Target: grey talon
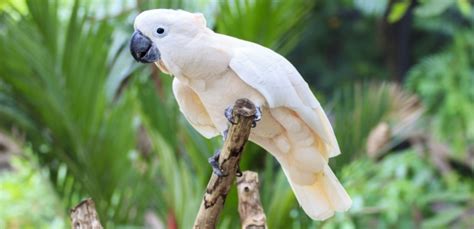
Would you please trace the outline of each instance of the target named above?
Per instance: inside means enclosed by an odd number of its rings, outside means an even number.
[[[228,133],[229,129],[225,129],[222,134],[223,138],[223,140],[224,142],[227,138]]]
[[[219,177],[221,177],[228,176],[222,172],[221,168],[220,168],[218,163],[221,150],[217,150],[214,154],[214,155],[209,158],[208,157],[208,161],[212,168],[214,174],[218,176]]]
[[[230,106],[226,108],[224,114],[227,119],[231,124],[235,125],[236,123],[233,117],[233,110],[232,106]]]
[[[256,127],[256,123],[261,120],[262,116],[261,108],[258,106],[256,106],[256,112],[254,116],[255,116],[253,121],[252,122],[252,128],[255,128]]]
[[[256,106],[256,110],[255,117],[254,121],[260,121],[262,117],[262,112],[260,107],[258,106]]]

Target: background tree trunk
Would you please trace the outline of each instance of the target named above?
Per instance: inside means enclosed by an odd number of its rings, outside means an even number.
[[[263,209],[261,205],[259,190],[259,186],[258,173],[250,171],[244,171],[242,176],[237,178],[237,183],[238,197],[239,201],[238,206],[239,213],[242,226],[242,229],[263,229],[267,228],[266,221],[266,217]]]
[[[101,224],[96,210],[94,201],[90,198],[89,198],[81,202],[80,203],[70,211],[70,215],[72,223],[72,228],[75,229],[103,229],[103,226]]]

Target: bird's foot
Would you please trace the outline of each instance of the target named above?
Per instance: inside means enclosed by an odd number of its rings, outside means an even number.
[[[233,109],[232,106],[230,106],[226,108],[224,114],[228,121],[233,125],[237,124],[234,119],[232,113],[233,113]],[[256,123],[261,120],[262,116],[261,108],[258,106],[256,106],[256,112],[254,116],[255,116],[253,121],[252,122],[252,128],[256,127]],[[226,136],[226,132],[225,131],[224,139],[225,141]]]
[[[232,106],[230,106],[226,108],[224,114],[228,121],[233,125],[237,124],[234,119],[233,116],[233,110]]]
[[[223,141],[225,141],[227,138],[229,128],[228,130],[228,128],[226,129],[222,132]]]
[[[219,165],[219,157],[221,152],[222,151],[218,150],[214,153],[214,155],[209,158],[208,157],[208,161],[212,168],[214,174],[218,176],[219,177],[224,177],[228,175],[226,174],[224,174]]]
[[[221,151],[219,150],[217,150],[214,154],[214,155],[209,158],[208,161],[211,166],[213,170],[213,173],[219,177],[224,177],[228,175],[229,174],[224,174],[218,163]],[[242,175],[241,168],[240,170],[240,165],[237,165],[237,169],[236,174],[237,177],[241,177]]]
[[[256,127],[256,123],[261,120],[262,116],[262,112],[260,107],[258,106],[256,106],[256,111],[254,119],[252,122],[252,128],[255,128]]]

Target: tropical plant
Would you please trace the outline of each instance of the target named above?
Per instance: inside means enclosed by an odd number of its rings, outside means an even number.
[[[373,227],[382,228],[400,227],[405,228],[442,228],[448,226],[456,228],[472,228],[473,224],[469,211],[474,207],[474,201],[472,194],[473,183],[472,179],[460,177],[454,173],[443,176],[430,161],[429,157],[423,156],[419,152],[408,150],[386,156],[379,163],[372,160],[357,160],[350,163],[341,173],[341,179],[353,199],[353,205],[348,214],[337,215],[334,219],[322,224],[322,228],[338,228],[342,227],[359,228]]]
[[[154,190],[152,186],[144,186],[146,177],[139,173],[130,159],[134,152],[136,129],[133,125],[133,114],[136,109],[131,94],[127,92],[116,100],[106,97],[106,85],[107,78],[114,68],[121,49],[111,49],[114,39],[112,25],[106,20],[95,22],[87,20],[88,8],[80,6],[80,2],[76,1],[67,15],[67,21],[63,20],[62,7],[56,0],[26,1],[27,12],[15,11],[3,14],[0,51],[8,57],[0,63],[1,94],[3,99],[0,108],[2,116],[10,120],[7,124],[22,127],[34,151],[38,156],[41,164],[49,169],[50,177],[68,209],[85,196],[90,196],[96,201],[99,213],[105,222],[128,223],[141,221],[141,215],[152,202],[141,197],[149,190]]]
[[[420,120],[423,110],[415,96],[404,91],[397,85],[393,83],[376,83],[367,83],[355,84],[354,86],[341,88],[335,95],[331,103],[331,109],[328,109],[341,150],[342,154],[330,160],[337,168],[341,168],[345,164],[359,158],[366,158],[367,154],[367,142],[370,134],[380,123],[384,123],[388,126],[388,130],[387,136],[382,139],[377,140],[379,145],[377,150],[387,152],[401,142],[406,140],[413,135],[414,130],[420,128]]]
[[[216,22],[217,30],[222,33],[243,39],[252,41],[273,49],[283,54],[286,54],[293,49],[299,40],[305,20],[308,16],[314,5],[314,1],[306,1],[302,0],[290,1],[281,1],[263,0],[259,1],[243,0],[235,1],[219,1],[219,10]]]
[[[472,39],[474,33],[470,32],[458,33],[454,38],[454,43],[448,46],[445,51],[425,57],[415,66],[411,70],[407,83],[408,87],[418,93],[427,107],[429,113],[433,115],[433,133],[439,139],[443,139],[444,143],[451,145],[453,149],[453,157],[460,161],[464,161],[469,157],[468,153],[469,147],[474,147],[474,121],[471,116],[474,112],[474,91],[471,89],[474,84],[474,40]]]
[[[12,171],[0,171],[0,185],[1,189],[0,196],[0,205],[5,207],[0,208],[0,228],[65,228],[67,225],[65,213],[57,195],[52,194],[54,190],[44,169],[40,168],[36,159],[30,149],[26,148],[22,153],[22,157],[12,157],[11,161],[12,167]]]

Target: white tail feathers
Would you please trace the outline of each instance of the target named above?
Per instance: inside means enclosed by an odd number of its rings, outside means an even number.
[[[334,215],[335,212],[342,212],[348,210],[352,203],[350,197],[340,183],[335,175],[327,164],[324,167],[323,171],[316,174],[316,178],[314,183],[309,185],[300,185],[292,180],[287,172],[291,169],[284,166],[292,166],[287,164],[286,165],[282,165],[285,173],[294,192],[299,203],[308,216],[309,216],[314,220],[324,220]]]

